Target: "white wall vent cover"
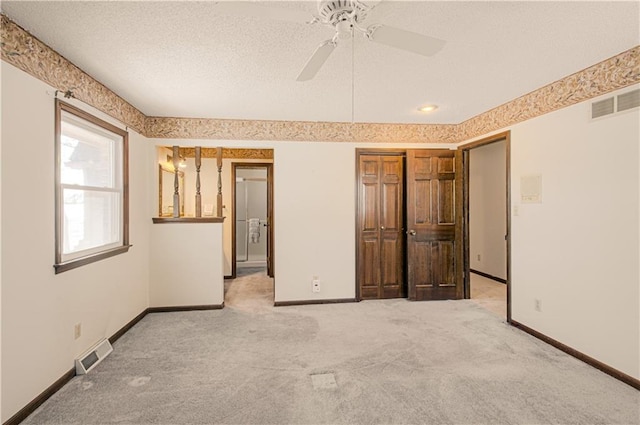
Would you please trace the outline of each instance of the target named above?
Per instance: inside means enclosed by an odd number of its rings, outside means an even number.
[[[591,118],[593,119],[597,118],[614,113],[614,96],[603,100],[592,103],[592,111]]]
[[[617,112],[628,110],[640,106],[640,88],[617,96]]]
[[[81,356],[75,360],[76,372],[77,375],[82,375],[87,373],[103,360],[107,356],[113,351],[113,349],[110,343],[107,339],[103,339],[97,344]]]

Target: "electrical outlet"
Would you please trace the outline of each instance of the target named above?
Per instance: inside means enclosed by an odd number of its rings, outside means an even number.
[[[79,339],[81,335],[81,323],[77,323],[74,327],[74,339]]]
[[[314,276],[312,280],[312,292],[317,293],[321,292],[320,291],[320,281],[318,276]]]
[[[513,206],[513,215],[515,216],[519,216],[519,204],[518,206],[517,204]]]
[[[481,261],[481,254],[477,254],[477,261]]]
[[[542,301],[539,299],[534,299],[534,307],[535,311],[541,312],[542,310]]]

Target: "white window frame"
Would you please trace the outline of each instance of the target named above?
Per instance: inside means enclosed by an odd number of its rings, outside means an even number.
[[[128,132],[56,98],[55,105],[55,214],[56,218],[55,235],[56,240],[54,269],[56,274],[123,253],[127,252],[129,248],[129,231],[128,220],[129,216],[128,175]],[[63,193],[65,189],[73,189],[116,194],[118,201],[119,214],[115,214],[119,222],[113,224],[119,228],[117,241],[83,250],[75,251],[71,253],[64,253],[64,245],[65,218]],[[117,152],[113,172],[114,178],[113,187],[99,187],[62,183],[61,171],[62,167],[62,131],[63,115],[68,116],[67,121],[88,131],[92,131],[104,137],[105,133],[117,140],[115,144],[123,152]]]

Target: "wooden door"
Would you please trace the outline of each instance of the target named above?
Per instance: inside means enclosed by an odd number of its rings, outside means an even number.
[[[399,155],[363,155],[359,155],[358,179],[358,209],[359,213],[357,222],[358,236],[358,277],[359,299],[397,298],[406,296],[406,287],[404,277],[404,176],[403,157]]]
[[[450,150],[424,150],[407,150],[407,230],[408,296],[410,300],[428,300],[459,299],[463,297],[461,226],[461,212],[456,206],[456,198],[460,199],[460,181],[456,182],[460,160],[460,156]]]

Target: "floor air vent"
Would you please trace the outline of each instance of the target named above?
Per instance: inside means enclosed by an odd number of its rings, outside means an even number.
[[[608,115],[614,113],[614,96],[597,102],[592,103],[592,111],[591,118],[593,119]]]
[[[617,96],[617,112],[628,110],[640,106],[640,89],[636,89],[638,90],[631,91]]]
[[[76,372],[77,375],[86,374],[98,364],[113,351],[113,349],[109,341],[103,338],[99,343],[75,360]]]

